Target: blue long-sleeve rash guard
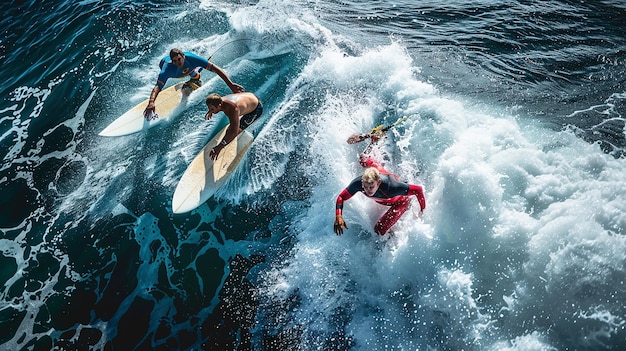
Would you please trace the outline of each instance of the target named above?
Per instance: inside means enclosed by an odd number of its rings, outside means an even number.
[[[182,68],[178,68],[172,63],[171,59],[168,55],[162,59],[159,65],[161,67],[161,71],[158,76],[156,85],[162,90],[169,78],[181,78],[187,76],[191,76],[192,79],[199,79],[200,77],[199,70],[195,70],[198,68],[212,70],[213,68],[213,64],[209,62],[206,58],[196,55],[190,52],[184,52],[185,60]]]

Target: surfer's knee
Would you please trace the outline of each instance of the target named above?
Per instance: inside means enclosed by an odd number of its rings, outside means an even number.
[[[181,90],[182,92],[183,97],[186,98],[193,92],[193,89],[187,86],[183,86]]]
[[[185,83],[184,84],[182,89],[183,93],[183,94],[188,95],[195,90],[199,89],[202,85],[203,83],[201,79],[191,79]]]

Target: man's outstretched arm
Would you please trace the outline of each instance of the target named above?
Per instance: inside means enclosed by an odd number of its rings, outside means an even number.
[[[217,74],[229,87],[233,93],[237,93],[245,91],[244,87],[236,83],[232,82],[232,81],[223,69],[222,69],[218,66],[212,63],[209,63],[209,70]]]
[[[349,193],[347,189],[344,189],[338,196],[336,200],[336,218],[334,224],[334,230],[337,235],[343,235],[343,229],[348,229],[347,225],[344,220],[342,216],[343,202],[348,200],[353,195]]]

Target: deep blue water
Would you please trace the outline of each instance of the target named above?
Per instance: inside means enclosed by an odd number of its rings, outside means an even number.
[[[2,4],[0,47],[0,157],[0,350],[620,350],[626,348],[626,209],[625,154],[626,6],[620,1],[310,1],[111,1],[20,1]],[[159,61],[173,46],[203,55],[227,70],[232,79],[263,98],[266,113],[250,128],[257,139],[230,181],[211,199],[190,214],[172,215],[171,199],[179,177],[216,128],[219,121],[204,121],[203,98],[210,92],[228,93],[226,85],[206,71],[204,86],[190,97],[190,106],[170,122],[142,133],[107,139],[97,133],[129,108],[148,96],[156,80]],[[403,116],[409,117],[378,144],[373,153],[404,180],[425,186],[427,209],[422,219],[409,212],[394,228],[394,236],[377,237],[371,228],[383,210],[359,195],[347,202],[344,212],[349,228],[340,238],[333,233],[334,201],[340,190],[362,171],[356,157],[365,145],[347,145],[348,135],[393,122]]]

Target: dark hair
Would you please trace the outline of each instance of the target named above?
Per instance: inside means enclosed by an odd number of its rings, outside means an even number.
[[[171,59],[179,55],[184,56],[183,52],[180,50],[176,48],[172,48],[174,49],[171,49],[169,55]]]

